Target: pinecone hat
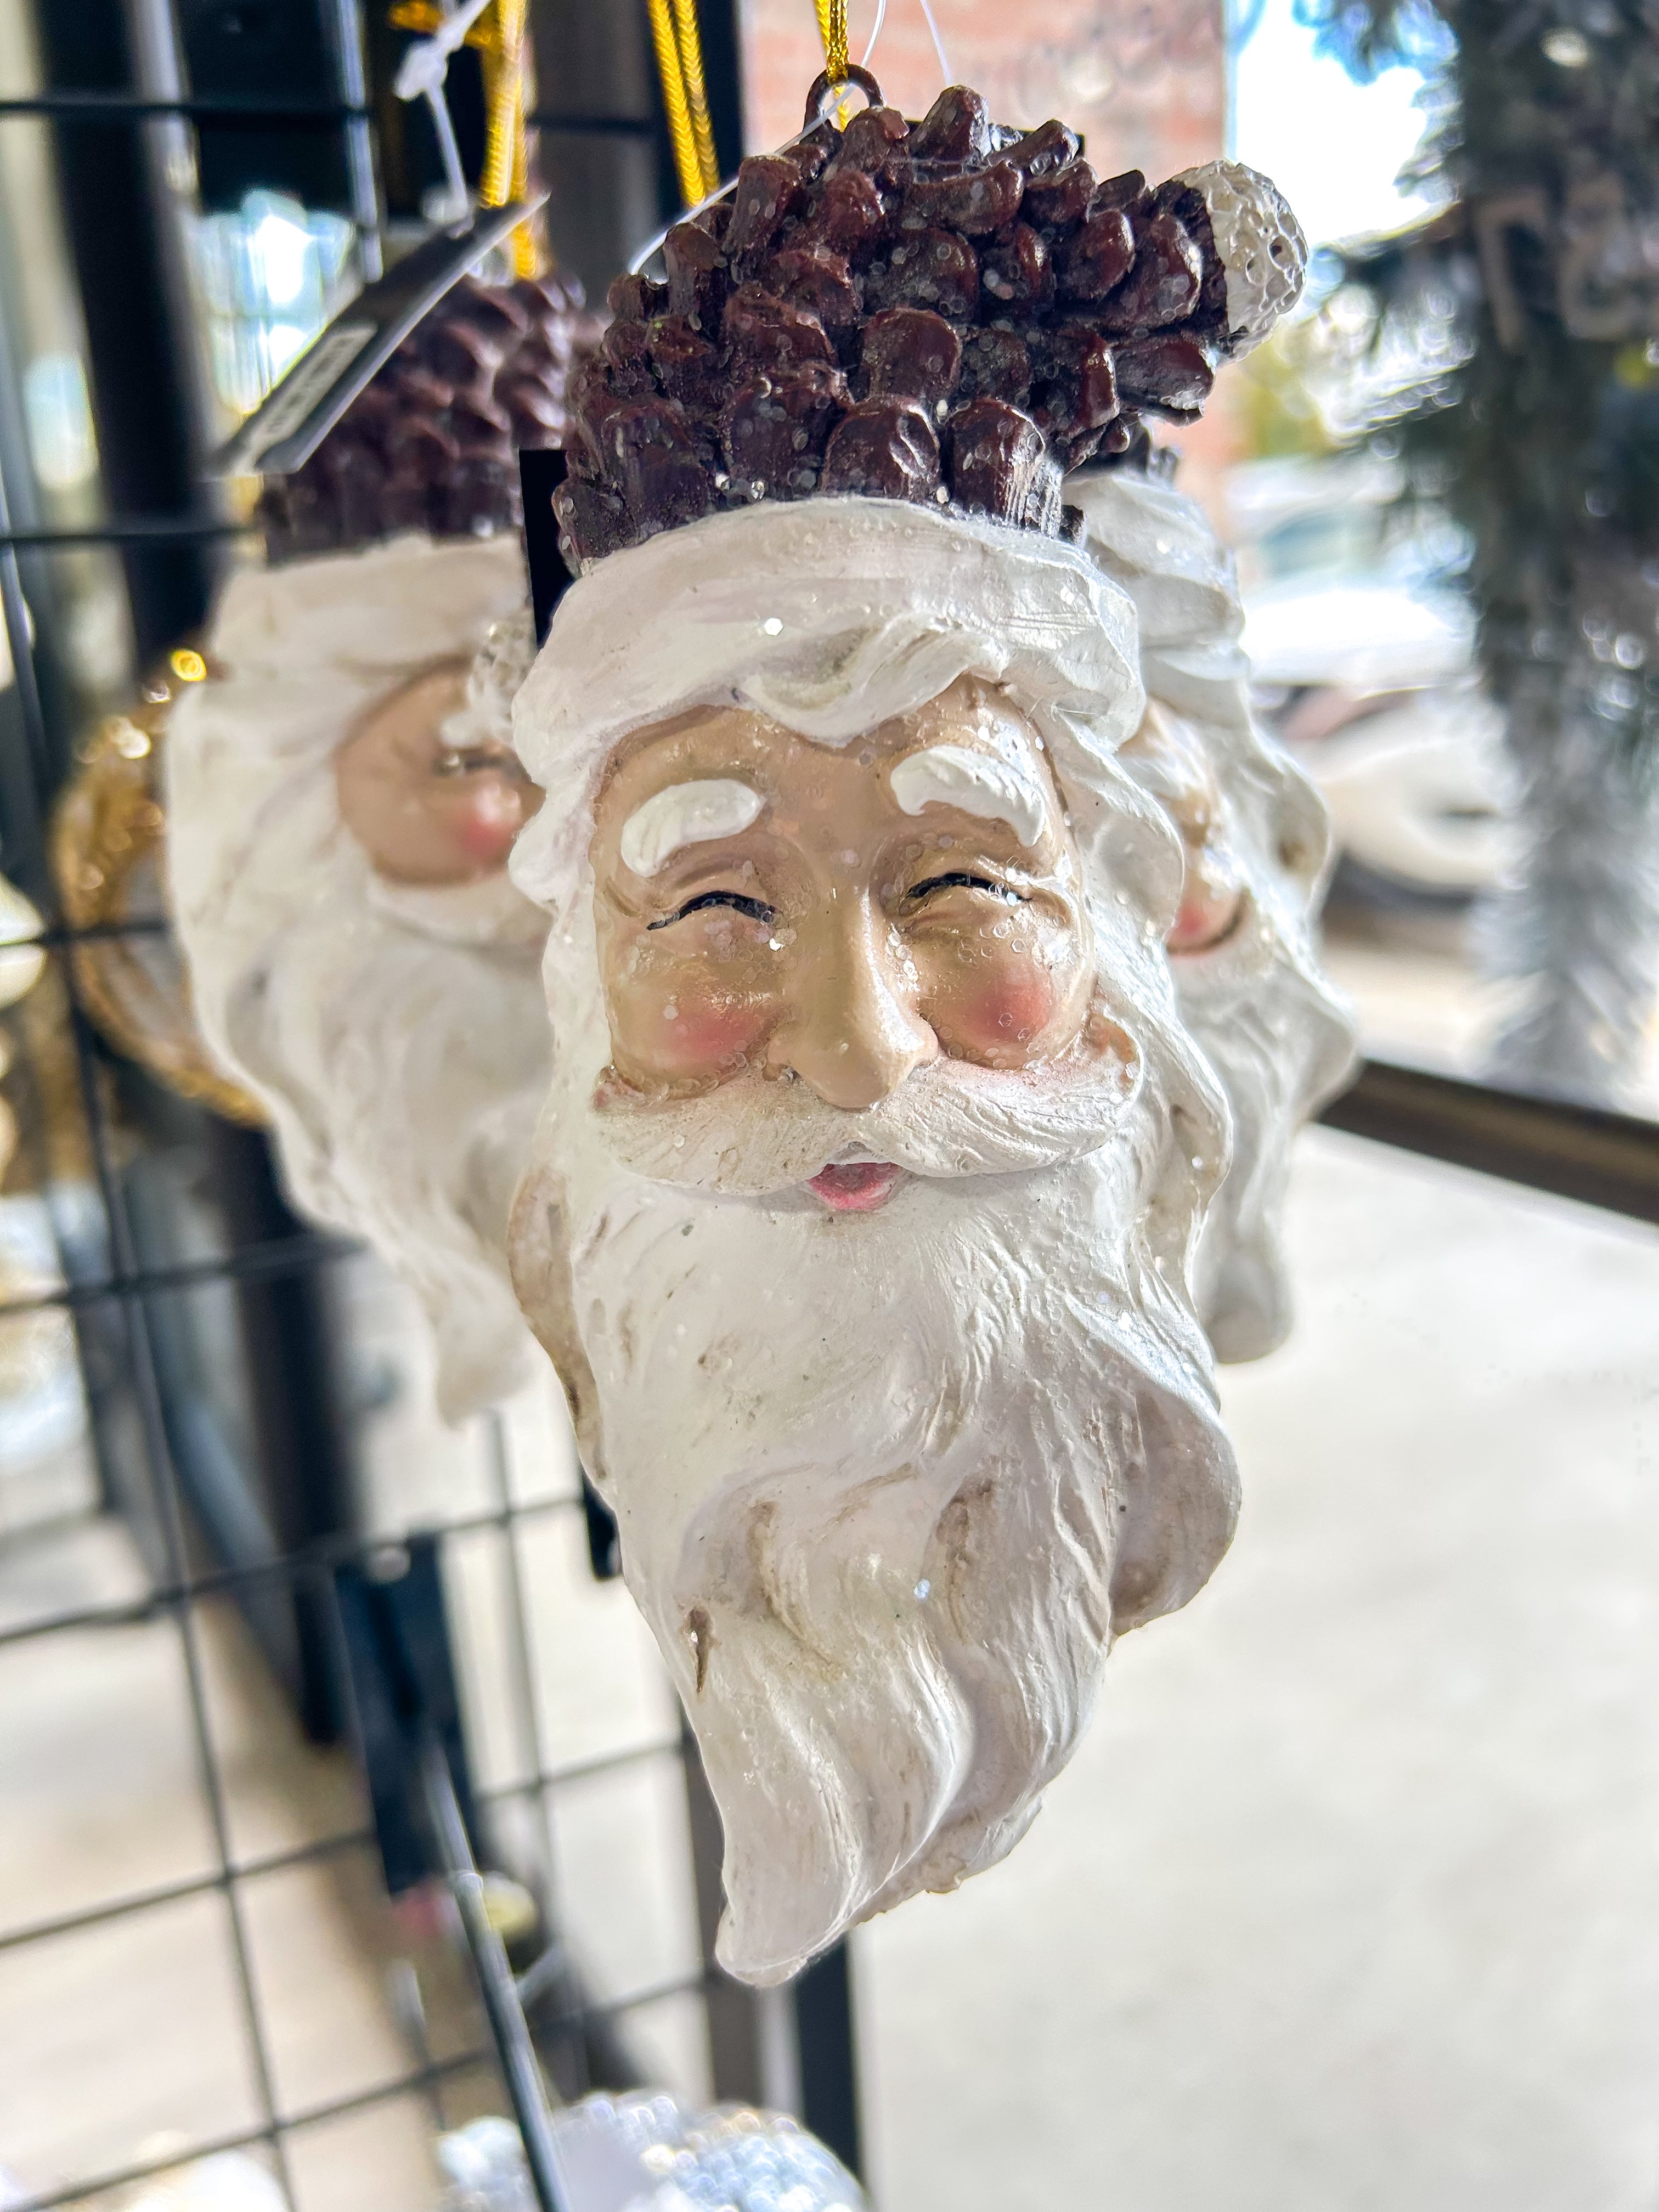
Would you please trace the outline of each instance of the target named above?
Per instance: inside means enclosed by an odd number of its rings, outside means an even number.
[[[522,521],[517,451],[559,446],[565,435],[567,386],[573,368],[593,353],[600,320],[585,311],[581,287],[572,278],[556,275],[497,287],[465,276],[432,308],[346,411],[304,465],[289,477],[268,480],[257,511],[271,563],[356,549],[412,530],[438,539],[492,536]]]
[[[1072,129],[1054,119],[1024,133],[993,124],[977,92],[950,87],[920,122],[907,123],[857,71],[872,102],[842,128],[817,116],[821,79],[802,136],[778,153],[744,159],[732,192],[669,232],[664,282],[632,275],[614,283],[601,351],[569,380],[569,477],[555,501],[573,568],[708,514],[761,500],[859,494],[936,505],[1053,535],[1063,530],[1062,477],[1087,461],[1131,462],[1147,452],[1146,417],[1189,423],[1200,414],[1221,360],[1255,345],[1301,294],[1306,243],[1275,187],[1243,164],[1215,161],[1152,188],[1139,171],[1099,179]]]

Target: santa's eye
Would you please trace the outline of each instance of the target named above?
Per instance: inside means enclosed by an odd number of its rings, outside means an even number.
[[[911,902],[920,902],[936,892],[958,888],[986,891],[1008,903],[1024,903],[1023,896],[1004,884],[979,875],[963,872],[951,872],[926,879],[910,888],[904,896]]]
[[[694,896],[673,913],[647,924],[651,930],[664,928],[702,909],[717,907],[729,908],[769,927],[776,921],[776,910],[763,902],[738,893],[727,890],[712,890]]]
[[[439,753],[434,765],[434,772],[439,778],[452,779],[484,771],[495,771],[521,778],[524,771],[515,756],[496,746],[447,748]]]

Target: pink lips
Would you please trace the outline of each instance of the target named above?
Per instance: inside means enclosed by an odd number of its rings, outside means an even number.
[[[860,1212],[875,1211],[886,1202],[902,1177],[905,1170],[890,1163],[860,1163],[827,1166],[808,1182],[807,1187],[831,1210]]]

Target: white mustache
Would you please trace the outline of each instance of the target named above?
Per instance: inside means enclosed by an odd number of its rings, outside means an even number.
[[[593,1107],[601,1141],[619,1165],[647,1179],[734,1196],[765,1196],[806,1182],[827,1166],[859,1161],[890,1163],[922,1177],[943,1178],[1019,1172],[1073,1161],[1102,1148],[1118,1134],[1141,1089],[1144,1063],[1138,1050],[1128,1060],[1115,1048],[1078,1048],[1080,1058],[1034,1070],[1004,1072],[942,1059],[914,1070],[889,1097],[866,1109],[842,1109],[824,1103],[805,1081],[749,1073],[689,1099],[652,1100],[624,1089],[611,1076],[602,1080]]]

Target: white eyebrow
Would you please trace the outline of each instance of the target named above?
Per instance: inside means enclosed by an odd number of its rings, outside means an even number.
[[[758,817],[766,803],[762,794],[734,777],[690,781],[665,787],[641,804],[626,821],[619,842],[620,858],[635,874],[648,878],[659,872],[675,852],[690,844],[721,839],[746,829]]]
[[[1026,847],[1035,846],[1046,822],[1047,811],[1042,791],[1029,775],[997,757],[962,747],[940,744],[907,756],[893,766],[888,781],[894,797],[902,811],[916,816],[929,804],[949,805],[975,817],[1005,819]]]

